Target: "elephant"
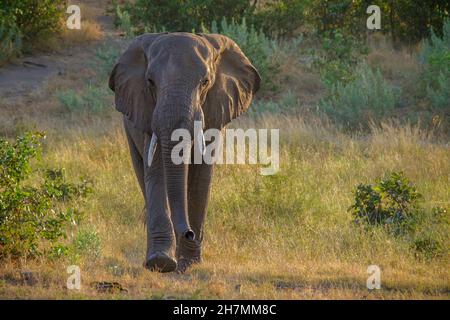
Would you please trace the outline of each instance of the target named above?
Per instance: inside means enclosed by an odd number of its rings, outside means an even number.
[[[172,141],[171,134],[174,130],[182,128],[192,133],[195,121],[201,121],[202,129],[215,128],[221,130],[232,120],[246,112],[255,94],[259,90],[261,78],[257,70],[235,42],[224,35],[180,32],[145,33],[135,38],[119,58],[110,75],[109,88],[115,93],[115,108],[123,114],[123,123],[134,170],[145,201],[147,238],[147,250],[144,266],[151,271],[166,272],[185,272],[192,264],[201,262],[204,222],[210,194],[213,165],[204,162],[193,164],[186,163],[176,164],[171,160],[171,152],[177,142]],[[194,145],[191,140],[190,154],[185,157],[192,157]]]

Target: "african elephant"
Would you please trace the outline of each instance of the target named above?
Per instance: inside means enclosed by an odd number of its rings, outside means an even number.
[[[260,86],[260,76],[255,68],[234,41],[223,35],[176,32],[145,34],[136,38],[118,60],[110,75],[109,86],[115,93],[115,106],[123,115],[124,125],[135,173],[145,199],[146,209],[147,243],[146,268],[162,272],[183,271],[193,263],[200,262],[203,236],[203,225],[208,203],[213,167],[209,164],[175,164],[171,159],[171,151],[177,142],[172,141],[171,134],[175,129],[182,128],[193,132],[194,121],[202,121],[203,129],[216,128],[220,130],[229,122],[246,111]],[[176,261],[170,252],[176,239]],[[192,156],[194,144],[190,145],[191,153],[188,157]]]

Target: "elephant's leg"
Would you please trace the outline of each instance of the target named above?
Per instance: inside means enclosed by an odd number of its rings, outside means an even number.
[[[158,143],[150,168],[146,162],[148,157],[144,156],[144,178],[146,198],[147,216],[147,246],[146,267],[152,270],[156,270],[162,272],[170,272],[175,270],[177,265],[175,260],[171,256],[171,251],[174,240],[174,235],[172,223],[170,219],[166,192],[162,158],[161,148]],[[147,154],[150,140],[150,136],[146,136],[144,154]]]
[[[188,203],[189,223],[196,236],[195,240],[188,240],[184,238],[180,238],[178,242],[177,248],[178,270],[183,273],[190,265],[201,261],[201,253],[203,237],[203,229],[208,203],[213,172],[213,165],[203,164],[192,164],[189,166],[188,185]]]

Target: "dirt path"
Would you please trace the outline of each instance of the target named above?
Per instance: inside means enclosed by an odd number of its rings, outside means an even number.
[[[93,17],[95,21],[100,27],[104,35],[101,40],[84,43],[77,45],[64,48],[56,52],[46,53],[38,53],[30,55],[25,55],[4,66],[0,67],[0,107],[7,105],[16,104],[27,99],[28,97],[45,88],[48,81],[54,77],[63,76],[70,70],[83,69],[95,54],[96,48],[103,43],[112,37],[117,37],[118,33],[114,28],[113,21],[113,17],[106,15],[105,8],[94,8],[98,11],[99,9],[102,13]],[[96,5],[89,2],[85,2],[85,5]]]

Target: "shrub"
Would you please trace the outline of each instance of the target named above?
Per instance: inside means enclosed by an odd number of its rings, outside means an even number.
[[[424,79],[426,83],[427,90],[427,97],[435,111],[445,117],[450,117],[450,35],[450,19],[446,19],[444,22],[442,39],[431,30],[431,39],[424,45],[420,55],[420,58],[425,67],[424,74]]]
[[[355,202],[350,208],[353,214],[355,221],[364,223],[368,225],[382,225],[393,226],[392,229],[396,231],[401,228],[403,223],[414,215],[417,209],[417,201],[423,197],[401,172],[393,172],[387,177],[382,179],[378,179],[376,186],[359,184],[355,192]]]
[[[115,9],[115,25],[124,31],[126,37],[130,38],[134,37],[136,32],[135,28],[132,23],[130,15],[128,11],[121,9],[121,7],[117,5]]]
[[[402,172],[394,172],[384,178],[377,179],[376,184],[372,185],[362,184],[358,185],[354,193],[355,199],[355,203],[348,209],[352,214],[355,223],[365,226],[366,231],[376,227],[382,227],[389,233],[398,237],[402,237],[411,244],[411,247],[428,258],[440,256],[447,250],[448,244],[448,219],[446,209],[437,207],[428,212],[420,206],[420,202],[423,198],[416,188]]]
[[[320,101],[320,107],[322,111],[335,121],[342,124],[347,128],[354,128],[367,129],[371,121],[377,121],[391,114],[397,102],[399,95],[396,89],[387,83],[382,76],[379,70],[373,72],[369,66],[365,64],[358,68],[354,79],[347,84],[339,82],[331,87],[330,91],[327,96]]]
[[[6,62],[12,57],[19,54],[21,49],[22,43],[22,36],[15,22],[14,16],[7,16],[0,8],[0,66]]]
[[[248,114],[254,117],[260,115],[269,113],[276,114],[284,113],[287,114],[291,113],[297,109],[298,105],[298,99],[293,93],[289,91],[284,93],[279,101],[267,100],[255,100],[249,109]]]
[[[74,248],[76,254],[81,254],[88,255],[94,258],[99,257],[101,252],[101,241],[99,236],[97,232],[94,228],[88,228],[84,229],[80,229],[74,241]]]
[[[121,53],[119,48],[113,45],[110,44],[99,47],[96,51],[96,60],[94,65],[93,63],[93,67],[99,71],[105,78],[109,75],[114,65],[117,61]]]
[[[258,70],[262,79],[261,86],[261,90],[276,91],[277,89],[275,78],[279,71],[280,66],[276,58],[277,45],[275,41],[271,40],[262,32],[256,31],[253,25],[249,27],[244,18],[240,24],[233,21],[229,24],[225,18],[223,18],[219,27],[215,20],[211,26],[211,33],[219,33],[227,36],[234,40]],[[205,33],[209,31],[204,28]]]
[[[84,180],[79,184],[73,184],[66,181],[62,170],[47,170],[43,178],[44,182],[36,186],[26,185],[25,182],[32,172],[30,162],[40,154],[41,141],[45,136],[41,133],[28,133],[16,139],[15,143],[10,143],[4,139],[0,139],[0,258],[10,257],[14,258],[23,257],[31,257],[47,253],[64,253],[67,249],[60,241],[66,237],[66,232],[69,227],[80,222],[82,215],[79,211],[66,207],[65,203],[70,199],[84,197],[91,192],[90,182]]]
[[[98,113],[102,111],[109,105],[107,97],[110,95],[106,88],[95,86],[89,83],[84,89],[81,93],[77,93],[77,92],[71,89],[59,92],[56,95],[62,106],[71,112],[86,112]]]
[[[347,83],[354,79],[356,67],[361,60],[361,56],[368,53],[367,48],[353,36],[349,35],[344,36],[339,30],[325,33],[322,40],[321,49],[319,53],[315,58],[314,64],[319,71],[320,72],[322,81],[327,88],[330,88],[339,82],[342,83]]]
[[[83,103],[82,99],[77,93],[77,92],[71,89],[70,89],[63,91],[56,94],[58,99],[63,106],[68,110],[72,112],[74,111],[81,110],[83,105]]]
[[[280,1],[269,2],[254,14],[254,18],[255,24],[267,34],[272,36],[293,37],[299,28],[305,25],[306,19],[306,11],[310,1],[300,0],[282,0]]]
[[[435,86],[428,86],[427,91],[427,95],[433,107],[437,112],[442,114],[446,117],[450,117],[450,73],[440,72],[438,76],[435,80]]]
[[[152,0],[138,0],[132,3],[128,1],[121,10],[115,13],[121,13],[128,12],[131,23],[138,33],[159,31],[162,29],[169,31],[183,31],[190,32],[194,30],[200,30],[202,25],[209,26],[214,20],[219,21],[224,15],[228,20],[235,19],[240,21],[242,18],[251,14],[256,7],[250,4],[251,0],[168,0],[164,1]]]
[[[49,36],[60,31],[65,12],[64,8],[65,2],[64,0],[23,0],[19,1],[15,0],[3,0],[0,6],[0,10],[2,10],[6,16],[13,17],[16,25],[18,29],[26,41],[31,42],[38,39]]]

